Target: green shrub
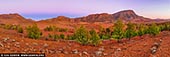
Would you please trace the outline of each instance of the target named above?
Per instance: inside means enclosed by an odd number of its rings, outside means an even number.
[[[134,37],[135,35],[136,37],[136,33],[135,29],[136,31],[135,27],[136,29],[135,25],[130,22],[127,24],[127,28],[125,32],[125,37],[129,39],[130,41],[130,38]]]
[[[100,37],[99,36],[93,28],[90,32],[91,38],[90,37],[90,42],[91,44],[96,46],[97,45],[100,43]]]
[[[33,39],[37,39],[41,37],[42,33],[39,28],[38,28],[36,24],[33,25],[28,27],[27,28],[27,35],[28,37]]]
[[[23,33],[23,28],[19,26],[17,28],[17,32],[22,33]]]
[[[90,43],[91,42],[89,42],[91,37],[89,32],[83,27],[85,26],[82,26],[76,30],[74,34],[75,40],[84,45],[86,45]]]
[[[52,25],[48,26],[43,30],[48,31],[54,31],[56,28],[56,26],[50,26]]]
[[[117,21],[114,25],[113,33],[112,37],[118,41],[119,43],[122,38],[123,38],[124,34],[124,30],[123,32],[124,25],[122,21],[123,20],[118,19],[120,20],[117,20]]]
[[[159,34],[160,30],[158,26],[155,24],[153,24],[149,27],[148,32],[149,30],[149,34],[155,35]]]
[[[65,35],[64,34],[60,34],[60,37],[61,39],[65,39]]]

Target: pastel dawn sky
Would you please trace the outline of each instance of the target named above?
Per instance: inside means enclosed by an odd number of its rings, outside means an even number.
[[[129,9],[133,10],[139,15],[150,18],[159,18],[166,19],[170,18],[170,0],[0,0],[0,14],[17,13],[18,13],[27,18],[32,18],[30,19],[38,20],[42,19],[51,18],[59,16],[75,17],[79,17],[84,16],[91,14],[100,13],[108,13],[112,14],[119,11],[123,10],[127,10]]]

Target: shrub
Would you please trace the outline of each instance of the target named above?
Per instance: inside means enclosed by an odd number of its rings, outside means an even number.
[[[65,35],[64,34],[60,34],[60,38],[63,39],[65,38]]]
[[[48,26],[43,30],[48,31],[54,31],[56,28],[56,26],[50,26],[52,25]]]
[[[17,32],[22,33],[23,33],[23,28],[19,26],[17,28]]]
[[[112,37],[118,41],[119,43],[122,38],[123,38],[124,34],[124,30],[123,32],[124,25],[122,21],[123,20],[118,19],[120,20],[117,20],[117,21],[114,25],[113,31],[114,30]]]
[[[39,28],[38,28],[36,24],[33,25],[28,27],[27,28],[27,33],[28,37],[33,39],[37,39],[41,37],[42,33]]]
[[[148,28],[149,34],[155,35],[159,34],[160,30],[158,26],[155,26],[157,25],[153,23],[149,28],[149,30]]]
[[[99,36],[93,28],[90,32],[91,37],[90,40],[91,44],[96,46],[97,45],[100,43],[100,37]]]
[[[89,44],[90,38],[91,37],[89,32],[83,27],[85,26],[82,26],[76,30],[74,34],[74,37],[77,39],[75,40],[84,45]]]
[[[127,28],[125,32],[125,37],[129,39],[130,41],[130,38],[136,36],[136,32],[135,29],[136,31],[135,27],[136,29],[135,25],[130,22],[127,24]]]

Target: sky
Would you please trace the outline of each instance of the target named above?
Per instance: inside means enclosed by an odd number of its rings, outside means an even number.
[[[156,19],[154,18],[169,19],[170,17],[170,0],[0,0],[0,14],[18,13],[26,18],[30,18],[35,20],[39,20],[56,17],[59,16],[65,16],[73,18],[77,17],[86,16],[90,14],[103,13],[107,13],[111,14],[115,13],[119,11],[126,10],[134,10],[138,15],[146,17]]]

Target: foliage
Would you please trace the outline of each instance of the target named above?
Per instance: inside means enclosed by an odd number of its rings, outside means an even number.
[[[84,45],[91,43],[90,42],[90,37],[91,39],[90,33],[83,27],[85,26],[82,26],[76,30],[74,34],[75,40]]]
[[[36,24],[33,24],[35,25],[29,26],[27,28],[27,36],[30,38],[37,39],[41,37],[42,33],[39,28],[38,28]]]
[[[17,32],[22,33],[23,33],[23,28],[19,26],[17,28]]]
[[[91,44],[96,46],[97,45],[100,43],[100,38],[96,31],[93,29],[90,31],[91,39],[90,37],[90,42]]]
[[[135,27],[136,29],[135,25],[130,22],[127,24],[127,28],[125,32],[125,37],[129,39],[132,37],[136,36],[137,34],[135,30],[136,30]]]
[[[119,19],[114,25],[114,30],[113,28],[114,31],[112,37],[117,40],[118,40],[118,42],[122,39],[124,35],[124,30],[123,32],[124,25],[122,21],[122,20]]]
[[[160,30],[158,26],[155,26],[157,25],[153,23],[153,25],[152,23],[148,30],[149,32],[149,34],[155,35],[159,34]]]
[[[43,30],[48,31],[54,31],[56,28],[56,26],[50,26],[52,25],[48,26]]]
[[[60,38],[63,39],[65,38],[65,35],[64,34],[60,34]]]

